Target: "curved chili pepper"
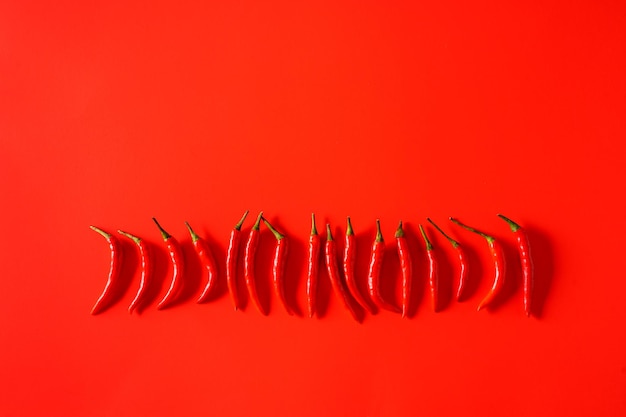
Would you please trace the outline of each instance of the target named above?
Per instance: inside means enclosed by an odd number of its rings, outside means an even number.
[[[152,272],[152,260],[150,247],[148,245],[143,239],[118,229],[118,233],[119,233],[132,240],[137,246],[139,248],[141,265],[141,277],[138,292],[128,308],[129,313],[131,313],[136,309],[139,311],[143,303],[147,293],[148,286],[151,280]]]
[[[259,312],[263,315],[269,314],[260,301],[256,288],[255,269],[255,261],[256,251],[258,246],[260,233],[260,220],[261,222],[263,212],[260,212],[249,234],[244,253],[244,273],[245,281],[248,291],[250,297]]]
[[[439,285],[438,278],[438,265],[437,260],[434,253],[434,249],[423,228],[420,223],[419,228],[426,245],[427,254],[429,262],[429,285],[431,296],[431,301],[434,312],[438,312],[438,289]]]
[[[356,281],[355,272],[356,248],[356,240],[352,226],[350,217],[348,215],[347,220],[347,228],[345,238],[345,243],[343,261],[343,265],[345,280],[348,289],[353,298],[366,310],[373,314],[376,313],[375,308],[370,305],[362,295],[359,289]]]
[[[316,301],[318,277],[320,246],[320,241],[315,222],[315,216],[313,212],[311,218],[312,224],[311,233],[309,239],[308,262],[307,287],[308,318],[312,318],[316,311]]]
[[[506,269],[504,252],[501,245],[497,242],[495,238],[466,225],[455,219],[450,216],[450,220],[454,223],[464,228],[485,238],[488,244],[491,256],[493,260],[495,273],[494,281],[492,287],[488,293],[479,304],[477,310],[479,311],[493,302],[493,301],[502,290],[504,286]]]
[[[103,291],[91,310],[91,315],[97,315],[108,308],[113,300],[115,287],[119,280],[119,276],[121,267],[122,257],[121,245],[118,239],[113,235],[108,233],[101,229],[91,225],[90,228],[104,237],[108,242],[111,254],[110,267],[106,284]]]
[[[530,317],[532,306],[532,295],[534,283],[534,267],[527,233],[525,229],[518,224],[503,215],[498,214],[499,217],[508,223],[511,230],[516,236],[520,258],[522,266],[523,278],[523,295],[524,309],[527,317]]]
[[[375,305],[379,308],[388,310],[397,313],[401,313],[401,310],[396,306],[384,300],[381,295],[380,290],[380,276],[383,259],[384,257],[385,245],[380,226],[380,222],[378,218],[376,221],[377,232],[376,237],[373,243],[371,251],[368,279],[368,288],[369,294]]]
[[[457,301],[461,301],[467,279],[468,265],[468,259],[464,249],[460,244],[460,243],[453,239],[449,236],[436,224],[429,218],[426,219],[448,240],[456,251],[458,256],[460,269],[459,272],[459,278],[457,291],[456,296]]]
[[[173,273],[170,287],[161,302],[157,305],[157,309],[161,310],[171,306],[175,302],[181,291],[183,286],[184,259],[182,250],[177,240],[163,229],[154,217],[153,220],[158,228],[167,246],[173,268]]]
[[[239,245],[241,237],[241,228],[249,212],[247,209],[240,220],[235,226],[231,232],[227,251],[226,264],[226,279],[229,292],[234,305],[235,310],[239,309],[240,305],[237,286],[236,274],[239,249]]]
[[[331,284],[336,295],[344,304],[346,308],[357,322],[362,322],[357,312],[353,307],[350,301],[348,292],[347,292],[342,283],[340,277],[337,262],[336,245],[332,235],[330,225],[326,225],[327,238],[325,248],[325,257],[326,265]]]
[[[205,287],[197,301],[197,303],[203,303],[210,297],[216,285],[218,273],[215,259],[206,241],[194,232],[188,222],[184,222],[190,233],[195,250],[202,264],[207,271],[208,277],[207,283]]]
[[[402,274],[402,317],[408,317],[408,312],[410,303],[410,299],[412,272],[412,262],[408,248],[408,245],[402,225],[402,221],[401,220],[395,234],[397,245],[398,254],[400,262]]]
[[[288,251],[288,242],[284,235],[280,233],[264,218],[263,219],[264,223],[274,235],[277,240],[276,245],[272,269],[274,289],[277,296],[289,315],[293,315],[294,314],[286,299],[285,293],[284,274],[286,259]]]

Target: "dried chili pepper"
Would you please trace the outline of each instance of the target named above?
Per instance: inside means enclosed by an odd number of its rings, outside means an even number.
[[[143,239],[118,229],[118,233],[119,233],[132,240],[137,246],[140,252],[141,272],[141,276],[138,291],[135,296],[128,309],[129,313],[132,313],[135,309],[139,310],[144,302],[147,293],[147,289],[151,280],[152,274],[152,260],[150,247],[148,245]]]
[[[408,245],[402,225],[402,221],[401,220],[395,234],[399,259],[402,273],[402,317],[408,317],[408,312],[410,303],[410,299],[412,274],[412,262],[408,248]]]
[[[241,236],[241,228],[249,212],[247,209],[241,218],[231,232],[227,251],[226,264],[226,276],[227,286],[232,300],[234,304],[235,310],[239,310],[240,304],[237,286],[236,274],[237,270],[237,263],[239,251],[239,247]]]
[[[182,290],[183,286],[184,259],[182,250],[177,240],[163,229],[156,219],[157,218],[152,218],[158,228],[167,246],[173,268],[173,273],[170,287],[161,302],[157,305],[157,309],[161,310],[171,306],[175,302]]]
[[[327,238],[325,248],[325,257],[326,265],[331,284],[336,295],[344,304],[346,308],[357,322],[361,322],[359,315],[352,305],[348,294],[341,281],[337,262],[336,245],[332,235],[330,225],[326,224]]]
[[[532,306],[532,297],[534,282],[534,267],[527,233],[525,229],[515,222],[501,214],[497,214],[500,218],[507,222],[511,230],[515,234],[517,241],[518,249],[522,266],[523,278],[523,295],[524,309],[527,317],[530,317]]]
[[[316,302],[319,267],[320,241],[317,229],[315,223],[315,216],[312,212],[311,220],[312,224],[309,240],[307,282],[307,297],[308,317],[312,318],[316,311]]]
[[[355,271],[356,249],[356,240],[352,226],[350,217],[348,215],[347,220],[347,227],[346,231],[343,261],[343,265],[345,281],[348,289],[353,298],[366,310],[373,314],[376,314],[375,307],[371,306],[363,296],[360,291],[357,284]]]
[[[438,302],[438,291],[439,287],[438,276],[438,263],[434,253],[434,248],[427,236],[424,229],[420,223],[419,228],[426,245],[427,254],[429,262],[429,286],[431,297],[431,302],[434,312],[438,312],[439,305]]]
[[[505,267],[506,269],[504,252],[500,244],[496,240],[495,238],[466,225],[455,219],[450,216],[450,220],[454,223],[468,230],[481,236],[486,239],[494,265],[495,275],[492,287],[488,293],[483,299],[478,306],[478,311],[492,303],[493,301],[502,290],[505,280]]]
[[[370,297],[378,308],[385,309],[397,313],[401,313],[401,310],[396,306],[384,300],[381,295],[380,290],[380,278],[382,263],[384,258],[385,244],[380,227],[380,222],[377,218],[376,223],[377,232],[375,240],[374,240],[371,251],[370,261],[368,277],[368,289]]]
[[[195,250],[204,268],[206,269],[208,278],[205,287],[197,301],[197,303],[202,303],[208,300],[208,299],[212,294],[216,286],[218,274],[216,263],[212,252],[206,241],[194,232],[188,222],[184,222],[190,233]]]
[[[268,314],[267,310],[263,306],[259,299],[256,287],[255,268],[255,263],[256,251],[258,246],[260,234],[260,224],[263,212],[260,212],[249,234],[244,253],[244,273],[245,281],[248,291],[250,297],[259,312],[264,315]]]
[[[113,300],[115,292],[115,288],[118,284],[120,271],[121,270],[122,256],[121,245],[118,239],[114,235],[110,234],[99,228],[94,226],[90,226],[91,229],[98,233],[106,239],[109,245],[111,256],[109,273],[105,287],[99,298],[98,298],[91,311],[91,315],[97,315],[108,308]]]
[[[286,299],[285,293],[284,272],[288,250],[288,242],[285,236],[279,232],[264,218],[263,219],[264,223],[274,235],[277,240],[275,250],[272,269],[274,289],[277,296],[289,315],[294,315],[293,311]]]
[[[457,301],[461,301],[466,284],[467,279],[468,267],[468,259],[464,249],[458,242],[449,236],[436,224],[429,218],[426,219],[449,241],[457,253],[460,268],[459,271],[459,277],[457,290],[456,297]]]

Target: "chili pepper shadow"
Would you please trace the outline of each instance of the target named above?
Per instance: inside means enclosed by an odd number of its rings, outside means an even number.
[[[148,284],[144,300],[140,306],[135,310],[137,313],[141,313],[148,307],[154,304],[160,300],[159,296],[165,284],[168,275],[168,269],[171,270],[169,255],[162,245],[146,241],[146,243],[149,247],[152,259],[152,275]]]
[[[530,225],[526,229],[531,248],[531,254],[534,265],[534,286],[532,295],[531,310],[531,314],[538,318],[542,318],[546,301],[549,295],[555,273],[554,254],[554,249],[548,234],[545,230]]]
[[[301,316],[305,315],[298,303],[298,297],[299,289],[305,288],[306,284],[302,279],[306,272],[303,275],[302,265],[306,265],[307,257],[307,246],[303,245],[300,239],[291,238],[288,236],[289,241],[288,244],[289,246],[286,260],[284,281],[285,289],[285,295],[287,302],[296,316]]]
[[[498,295],[487,307],[487,309],[493,311],[497,310],[510,301],[515,295],[521,285],[522,278],[519,257],[517,253],[517,248],[513,244],[509,242],[510,236],[491,234],[500,244],[504,252],[505,262],[506,261],[504,283],[501,291]],[[493,266],[491,263],[490,268],[490,289],[494,277]]]
[[[457,257],[453,259],[450,254],[451,244],[432,227],[425,226],[425,231],[433,246],[434,255],[437,261],[438,269],[438,312],[445,310],[451,304],[455,294],[453,289],[454,275],[455,269],[453,265],[458,264]]]
[[[130,242],[125,238],[119,237],[121,256],[121,266],[117,282],[115,284],[111,289],[111,297],[110,301],[105,309],[101,310],[98,314],[100,314],[120,302],[129,289],[136,271],[138,263],[138,259],[137,250],[134,243]],[[125,306],[126,309],[129,306]]]
[[[270,314],[273,302],[272,300],[273,286],[272,271],[273,261],[276,245],[276,239],[269,229],[261,223],[258,246],[254,258],[255,270],[255,279],[258,298],[268,315]],[[255,313],[259,314],[249,296],[247,288],[244,281],[244,286],[242,291],[246,293],[249,304]],[[244,246],[241,251],[242,257],[245,252],[245,243],[248,239],[248,233],[245,233]],[[282,227],[277,221],[275,227],[284,234]],[[291,246],[288,250],[286,263],[289,263],[288,258],[290,256]],[[287,244],[290,246],[291,242],[289,236],[285,235],[289,240]],[[275,219],[271,219],[272,225],[274,225]],[[279,307],[284,310],[282,306]]]
[[[319,260],[317,292],[315,299],[316,303],[315,310],[315,315],[319,318],[323,318],[326,316],[333,289],[327,272],[325,261],[324,250],[323,246],[325,242],[321,238],[321,247]]]
[[[222,246],[213,238],[207,230],[203,230],[204,235],[204,239],[214,257],[217,271],[215,286],[207,299],[203,304],[209,303],[223,296],[228,291],[225,279],[225,262],[220,264],[220,260],[226,260],[226,253]],[[201,290],[203,290],[207,282],[208,273],[205,268],[201,265],[202,271],[200,284]]]
[[[428,265],[423,240],[418,229],[417,229],[409,222],[403,222],[403,226],[412,264],[412,275],[408,314],[408,318],[412,318],[416,315],[420,305],[421,305],[425,294],[425,289],[428,284]],[[396,258],[399,260],[396,249]]]

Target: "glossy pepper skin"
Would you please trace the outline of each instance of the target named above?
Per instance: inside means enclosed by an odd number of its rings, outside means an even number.
[[[500,218],[507,222],[516,239],[522,267],[523,279],[523,296],[524,310],[527,317],[530,317],[532,310],[532,296],[534,284],[534,268],[528,236],[526,230],[517,223],[501,214],[497,214]]]
[[[273,259],[272,270],[274,289],[276,295],[288,314],[293,315],[294,313],[286,299],[285,290],[284,273],[288,250],[288,241],[284,235],[279,232],[263,217],[263,222],[274,235],[277,240]]]
[[[169,289],[161,301],[157,306],[157,309],[161,310],[169,307],[174,304],[181,292],[183,287],[184,259],[182,250],[177,240],[163,229],[154,217],[153,220],[158,228],[166,244],[173,268],[173,274]]]
[[[353,298],[367,311],[373,314],[376,313],[375,307],[371,306],[363,296],[360,291],[357,284],[355,271],[356,249],[356,238],[352,226],[350,217],[347,217],[347,227],[346,231],[343,261],[343,265],[345,281],[348,289]]]
[[[431,303],[434,312],[439,312],[439,304],[438,302],[439,298],[438,294],[439,290],[438,269],[438,264],[436,256],[435,258],[434,248],[426,234],[424,229],[421,224],[419,227],[420,231],[425,242],[427,254],[429,262],[429,286],[431,298]]]
[[[308,253],[307,288],[306,286],[307,296],[307,301],[308,317],[311,318],[315,315],[316,311],[317,288],[319,276],[320,239],[315,222],[315,215],[312,213],[311,220],[312,224],[311,229],[311,233],[309,237]]]
[[[185,224],[191,236],[193,245],[202,265],[207,272],[207,282],[202,292],[197,301],[197,303],[202,303],[207,301],[213,293],[216,287],[218,272],[216,262],[212,252],[207,243],[203,238],[196,234],[187,221]]]
[[[336,244],[332,236],[330,225],[326,225],[327,238],[325,246],[325,261],[329,278],[335,294],[343,303],[346,308],[357,322],[361,322],[358,312],[353,307],[350,301],[349,295],[346,289],[343,285],[339,274],[339,270],[337,262]]]
[[[138,248],[140,253],[141,275],[139,287],[137,292],[128,309],[131,314],[136,310],[139,311],[143,305],[152,276],[152,266],[153,264],[151,250],[147,243],[143,239],[118,229],[118,233],[119,233],[132,240]]]
[[[401,313],[401,310],[396,306],[383,299],[380,290],[380,278],[382,263],[384,258],[385,244],[380,227],[380,222],[378,218],[376,221],[377,232],[376,237],[372,245],[369,267],[368,278],[368,289],[369,295],[377,307],[381,309],[385,309],[397,313]]]
[[[479,304],[477,310],[479,311],[493,302],[501,292],[504,287],[506,264],[503,248],[495,238],[466,225],[455,219],[450,216],[450,220],[454,223],[464,228],[485,238],[488,244],[491,256],[493,261],[495,274],[494,281],[492,287],[488,293]]]
[[[395,234],[397,248],[402,274],[402,318],[408,317],[412,279],[412,262],[409,250],[408,245],[402,225],[402,221],[401,220]]]
[[[260,224],[263,212],[260,212],[250,232],[246,243],[244,255],[244,273],[245,281],[248,291],[250,297],[258,311],[263,315],[268,315],[268,312],[262,304],[259,299],[256,287],[255,266],[256,260],[256,253],[260,236]]]
[[[426,220],[437,229],[451,244],[456,251],[459,262],[459,276],[457,289],[456,293],[456,297],[457,301],[462,301],[467,280],[468,266],[468,259],[464,249],[459,242],[453,239],[449,236],[436,224],[429,218]]]
[[[122,260],[122,256],[121,245],[118,239],[113,235],[101,229],[94,226],[89,226],[92,230],[98,233],[105,238],[109,246],[111,256],[110,265],[107,281],[104,289],[91,310],[91,315],[96,315],[107,309],[113,301],[115,288],[118,284]]]
[[[241,237],[241,228],[249,212],[250,211],[245,211],[243,215],[231,232],[227,251],[226,264],[226,280],[228,289],[236,311],[240,308],[240,302],[238,294],[237,283],[236,277],[238,256]]]

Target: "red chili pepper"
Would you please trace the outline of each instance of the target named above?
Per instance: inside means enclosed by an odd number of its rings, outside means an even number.
[[[226,278],[227,284],[231,298],[234,304],[235,310],[239,309],[240,305],[237,286],[236,274],[237,270],[237,264],[241,235],[241,228],[249,212],[246,210],[240,220],[231,231],[227,253],[226,262]]]
[[[148,245],[144,240],[121,230],[117,232],[133,240],[139,249],[141,265],[141,277],[138,292],[128,308],[129,313],[131,313],[136,309],[139,311],[145,299],[147,293],[147,289],[152,277],[152,263],[150,247]]]
[[[438,312],[439,305],[438,304],[438,289],[439,285],[438,278],[438,263],[434,253],[434,249],[423,228],[420,223],[419,228],[426,245],[427,254],[429,262],[429,285],[431,297],[431,303],[433,307],[433,312]]]
[[[377,232],[375,240],[372,246],[368,277],[368,288],[369,294],[375,305],[379,308],[389,310],[396,313],[401,313],[401,310],[396,306],[384,300],[381,295],[380,290],[380,276],[382,264],[384,257],[385,245],[380,226],[380,222],[378,218],[376,221]]]
[[[183,285],[184,259],[182,250],[177,240],[163,229],[155,218],[153,220],[157,226],[163,238],[166,243],[173,267],[173,273],[170,287],[161,302],[157,305],[157,309],[161,310],[171,306],[177,299],[182,289]]]
[[[465,252],[464,248],[460,244],[460,243],[453,239],[449,236],[436,224],[429,218],[426,218],[451,244],[456,251],[458,256],[460,269],[459,272],[459,278],[457,291],[456,295],[457,301],[461,301],[462,296],[464,291],[467,279],[468,265],[468,259]]]
[[[505,271],[506,269],[504,252],[500,244],[496,240],[495,238],[466,225],[455,219],[450,216],[450,220],[454,223],[468,230],[481,236],[486,239],[494,264],[495,276],[493,284],[491,289],[478,306],[478,311],[492,303],[493,301],[502,290],[505,280]]]
[[[330,225],[326,224],[327,238],[325,248],[325,260],[328,273],[333,289],[336,295],[344,304],[346,308],[357,322],[361,322],[359,315],[350,302],[349,295],[341,281],[337,262],[336,245],[332,235]]]
[[[197,303],[204,303],[212,294],[216,285],[218,273],[215,259],[206,241],[194,232],[188,222],[184,222],[191,235],[195,250],[202,264],[207,271],[208,277],[207,283],[205,287],[197,301]]]
[[[316,301],[318,278],[319,257],[320,251],[320,241],[315,222],[315,216],[313,212],[311,219],[312,223],[311,233],[309,239],[308,264],[307,287],[307,294],[308,314],[309,318],[312,318],[316,311]]]
[[[401,220],[395,234],[397,245],[398,254],[400,262],[402,274],[402,317],[408,317],[408,313],[410,302],[410,298],[412,274],[412,262],[408,248],[408,245],[402,225],[402,221]]]
[[[102,293],[91,310],[91,314],[94,315],[98,314],[110,307],[112,300],[113,302],[115,288],[118,284],[123,254],[122,256],[121,245],[118,239],[114,236],[94,226],[90,226],[90,228],[104,237],[107,241],[109,245],[111,257],[109,273],[105,287]]]
[[[250,297],[259,312],[263,315],[269,314],[260,301],[256,288],[255,269],[255,261],[256,251],[258,246],[260,233],[260,220],[261,222],[263,212],[260,212],[255,223],[250,231],[245,248],[244,259],[244,273],[245,281],[248,291]]]
[[[508,223],[511,230],[515,235],[517,240],[518,248],[522,266],[523,278],[524,309],[527,317],[530,317],[532,306],[532,297],[534,282],[534,267],[527,233],[525,229],[510,219],[500,214],[497,215]]]
[[[373,314],[376,314],[375,307],[371,306],[362,295],[358,287],[355,274],[356,246],[356,240],[351,222],[350,217],[347,217],[347,228],[345,238],[345,242],[343,262],[343,266],[346,285],[350,293],[360,306],[361,306],[366,310]]]
[[[273,234],[277,240],[272,268],[274,289],[277,296],[289,315],[293,315],[294,314],[286,299],[285,293],[284,272],[287,254],[288,252],[288,242],[284,235],[280,233],[263,217],[263,221]]]

